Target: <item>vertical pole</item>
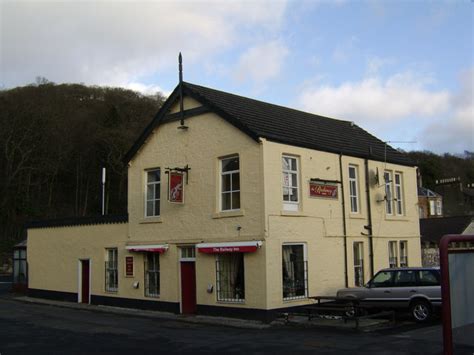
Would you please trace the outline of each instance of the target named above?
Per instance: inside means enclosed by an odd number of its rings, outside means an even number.
[[[180,124],[182,126],[184,126],[184,117],[183,98],[183,88],[182,90],[183,85],[183,81],[182,62],[182,56],[180,51],[179,56],[179,84],[180,104],[180,113],[181,117]]]
[[[374,264],[373,245],[372,220],[371,207],[370,186],[369,177],[370,179],[369,170],[369,163],[367,157],[365,160],[365,185],[366,189],[367,209],[368,219],[367,232],[369,240],[369,249],[370,271],[371,279],[374,275]]]
[[[340,153],[339,156],[340,177],[341,191],[342,212],[343,230],[344,257],[344,272],[345,286],[347,289],[348,285],[348,262],[347,257],[348,259],[347,252],[347,232],[346,221],[345,202],[345,198],[344,185],[343,176],[342,157],[342,153]]]
[[[105,215],[105,192],[106,174],[106,169],[104,166],[102,169],[102,215]]]

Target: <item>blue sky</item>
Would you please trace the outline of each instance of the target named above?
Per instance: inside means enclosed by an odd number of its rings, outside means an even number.
[[[412,143],[392,144],[406,150],[425,149],[437,152],[461,153],[465,150],[474,151],[473,54],[473,1],[436,2],[432,1],[182,1],[58,1],[46,2],[33,0],[28,2],[0,0],[0,70],[0,85],[6,88],[32,83],[38,74],[56,82],[81,82],[92,85],[122,86],[148,93],[158,90],[168,94],[177,83],[177,53],[183,52],[185,80],[242,95],[327,116],[353,121],[385,141],[416,141]]]

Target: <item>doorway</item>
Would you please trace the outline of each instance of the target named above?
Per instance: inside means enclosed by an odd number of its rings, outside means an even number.
[[[186,314],[192,314],[196,313],[196,284],[195,261],[195,250],[194,246],[192,247],[182,247],[181,250],[180,264],[181,274],[181,313]]]
[[[79,302],[82,303],[89,304],[90,302],[90,260],[86,259],[88,260],[80,260],[80,293]]]

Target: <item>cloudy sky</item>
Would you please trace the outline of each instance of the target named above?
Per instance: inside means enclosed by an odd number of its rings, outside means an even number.
[[[42,1],[0,0],[0,89],[31,84],[38,75],[57,83],[81,82],[90,85],[122,86],[146,93],[157,91],[169,94],[177,83],[177,55],[180,50],[184,58],[184,76],[186,81],[328,116],[353,121],[386,142],[417,142],[391,144],[406,150],[427,149],[438,153],[474,151],[474,85],[473,2],[469,0],[441,2],[427,1],[204,1]]]

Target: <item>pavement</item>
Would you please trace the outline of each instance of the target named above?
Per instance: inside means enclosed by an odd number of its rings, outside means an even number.
[[[442,354],[442,333],[439,321],[422,326],[404,319],[397,320],[397,327],[376,326],[356,331],[351,327],[333,327],[322,324],[307,327],[303,319],[291,319],[289,324],[278,322],[269,325],[258,322],[216,317],[194,316],[189,317],[159,312],[91,305],[18,297],[3,293],[0,297],[0,354],[79,354],[102,353],[127,354],[131,352],[150,353],[172,352],[237,353],[247,352],[252,353],[295,353],[304,352],[338,354],[350,352],[354,354]],[[474,354],[474,344],[467,343],[456,341],[455,354]],[[317,321],[331,323],[329,318]],[[468,339],[474,337],[468,328]]]

